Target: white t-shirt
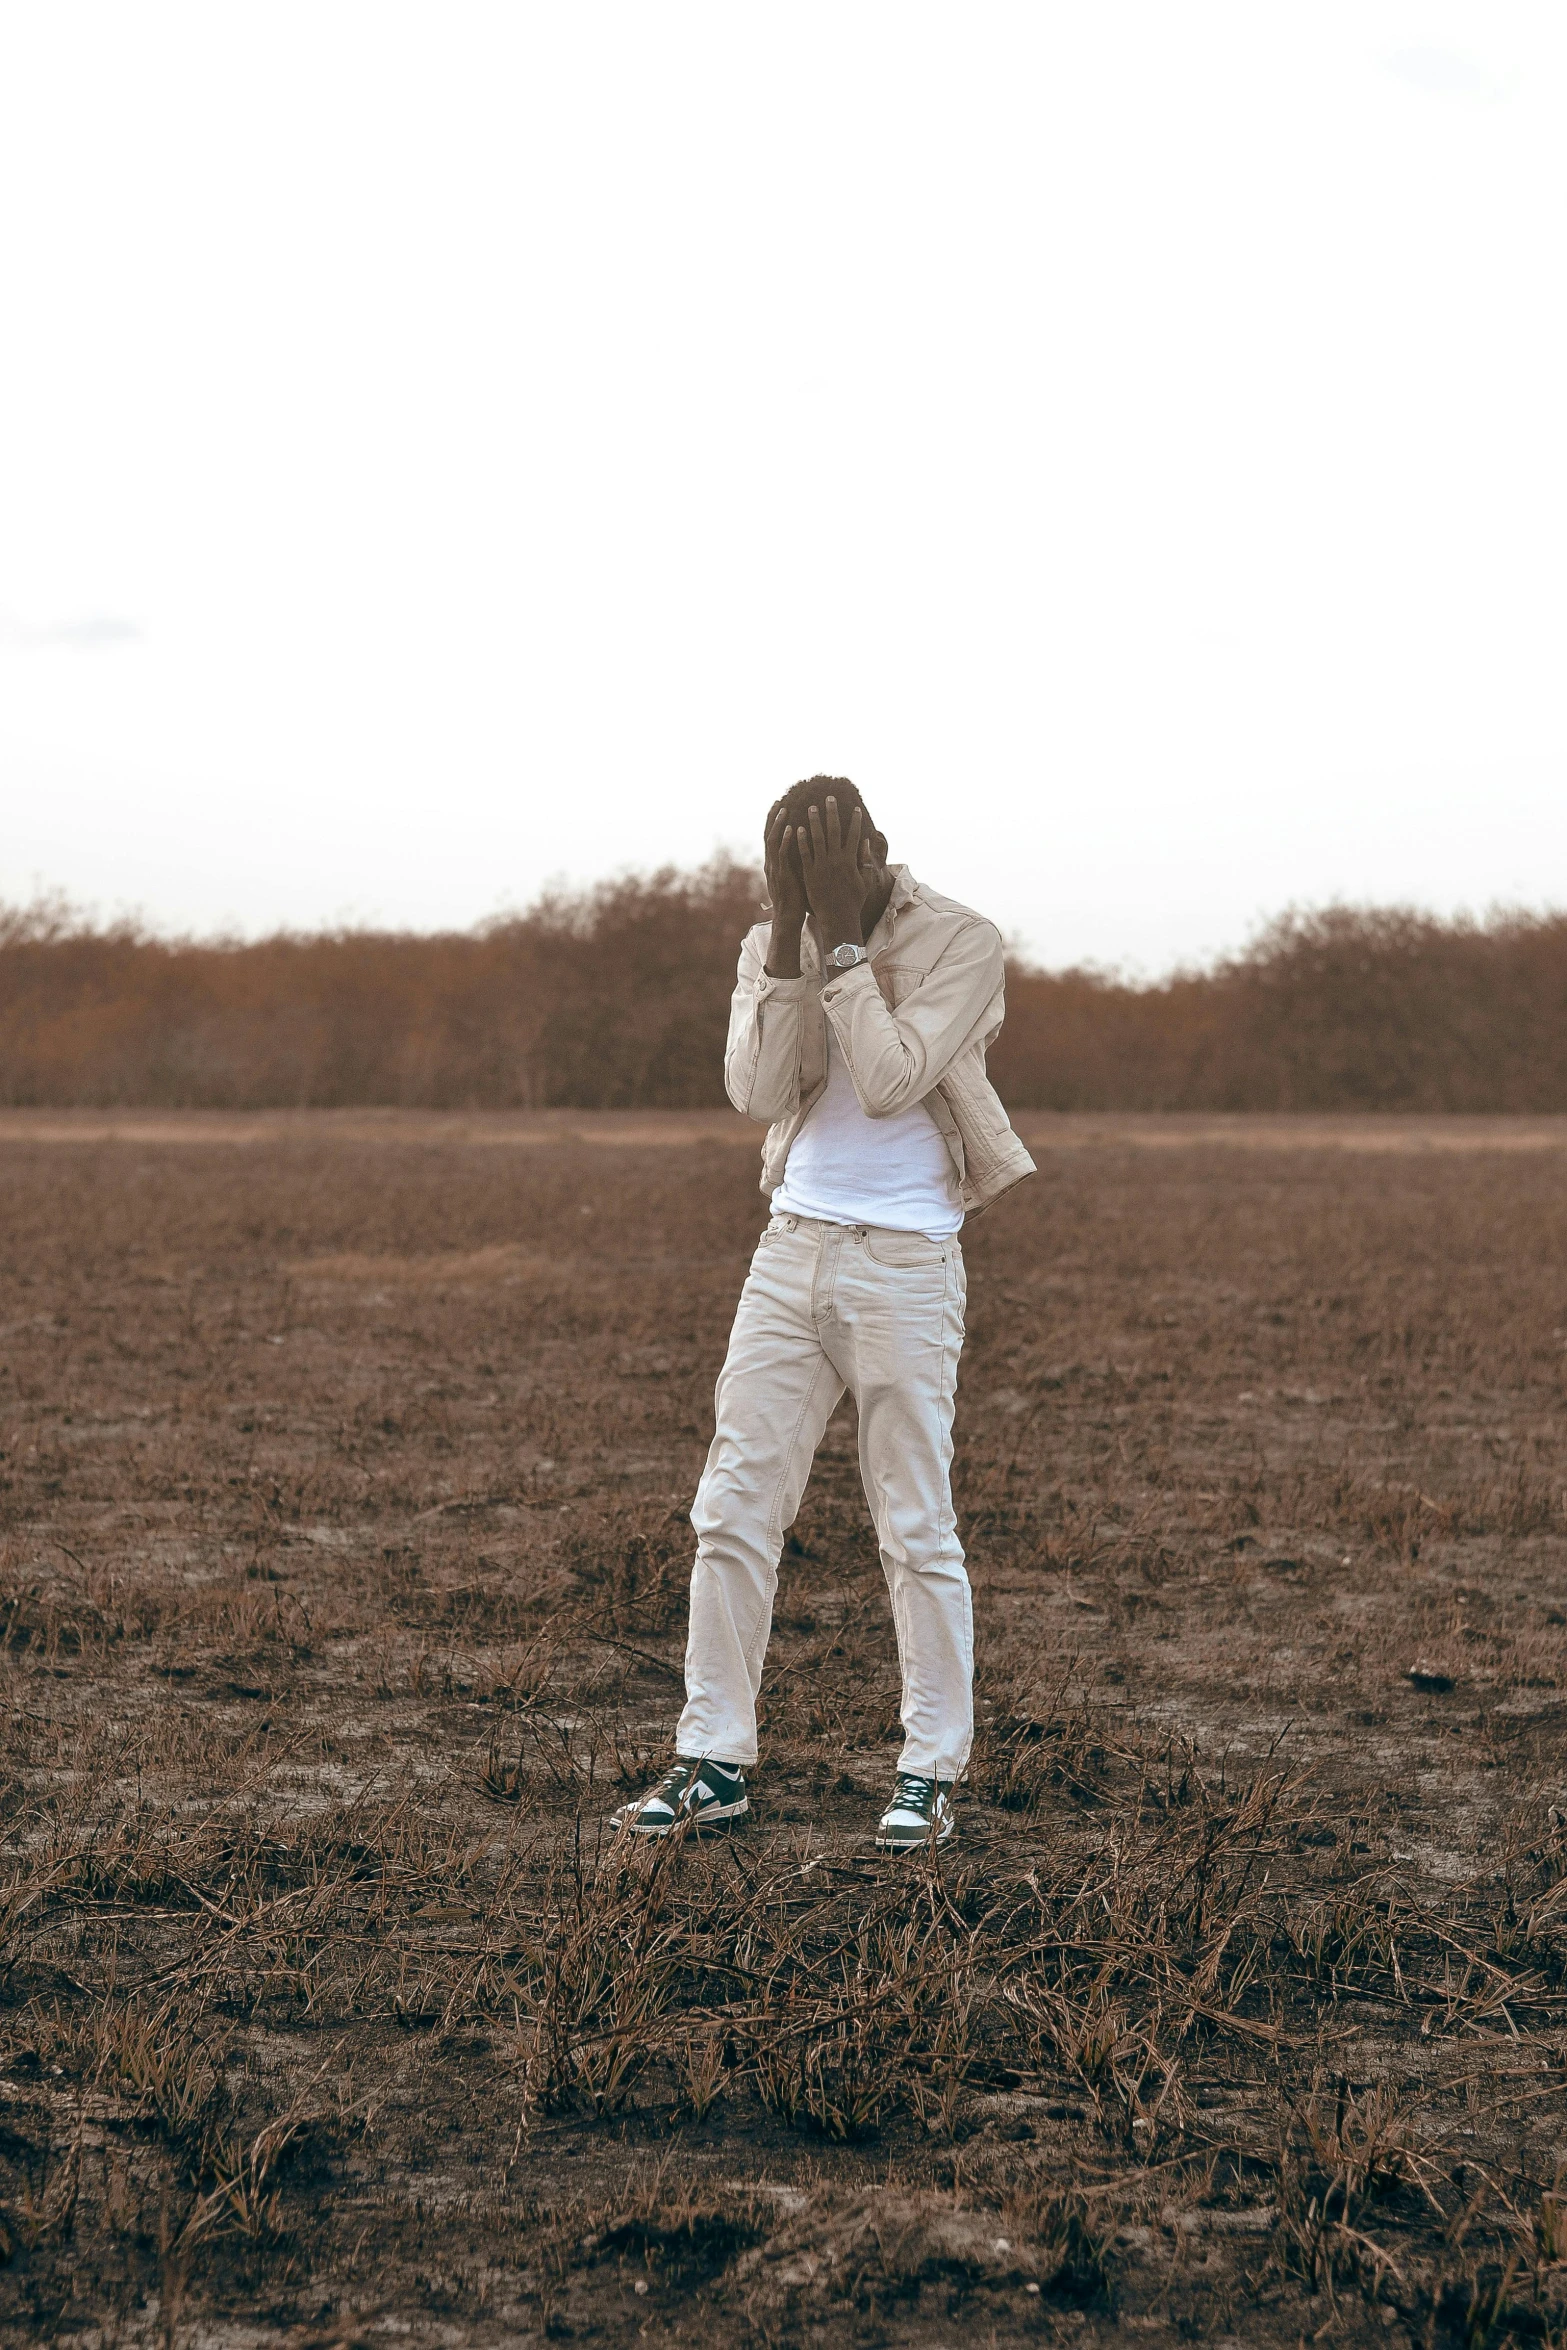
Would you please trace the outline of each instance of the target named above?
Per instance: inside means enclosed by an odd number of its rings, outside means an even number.
[[[936,1239],[952,1235],[964,1222],[961,1194],[950,1151],[928,1110],[920,1103],[882,1119],[869,1118],[861,1107],[831,1023],[827,1023],[827,1082],[790,1148],[783,1179],[772,1194],[772,1210],[840,1224],[867,1225],[922,1232]]]

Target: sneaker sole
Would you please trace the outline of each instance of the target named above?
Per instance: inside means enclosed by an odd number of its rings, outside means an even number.
[[[665,1838],[685,1827],[690,1833],[699,1834],[709,1826],[720,1825],[747,1814],[749,1810],[748,1798],[742,1798],[738,1803],[726,1806],[706,1807],[699,1813],[671,1821],[667,1824],[649,1824],[632,1817],[616,1824],[622,1831],[653,1838]]]
[[[932,1836],[928,1833],[915,1837],[882,1836],[879,1832],[874,1841],[876,1850],[896,1852],[920,1851],[927,1848],[932,1842]],[[951,1839],[954,1833],[954,1824],[949,1817],[935,1832],[934,1842],[939,1845]]]

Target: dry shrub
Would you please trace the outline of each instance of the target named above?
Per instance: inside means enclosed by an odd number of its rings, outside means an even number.
[[[722,857],[696,872],[629,876],[576,895],[556,893],[467,933],[288,932],[254,942],[164,940],[130,920],[105,926],[57,899],[0,910],[0,1103],[247,1108],[365,1105],[486,1108],[717,1106],[728,1002],[741,933],[758,918],[760,876]],[[1567,1100],[1567,915],[1511,913],[1447,920],[1412,909],[1338,907],[1281,916],[1235,956],[1146,985],[1088,968],[1049,972],[1016,963],[992,1071],[1010,1103],[1037,1109],[1564,1111]]]
[[[1055,1109],[1493,1112],[1560,1112],[1567,1107],[1567,915],[1512,912],[1445,919],[1412,908],[1333,907],[1277,917],[1242,952],[1152,985],[1137,985],[1094,970],[1013,974],[1007,1024],[993,1061],[1003,1094],[1016,1104]]]
[[[0,912],[0,1102],[226,1108],[388,1104],[431,1107],[702,1106],[722,1103],[722,1042],[740,935],[757,916],[760,877],[722,857],[698,872],[609,881],[579,895],[546,894],[525,913],[496,919],[471,932],[425,936],[364,930],[278,935],[255,942],[164,940],[131,920],[107,926],[55,899]]]

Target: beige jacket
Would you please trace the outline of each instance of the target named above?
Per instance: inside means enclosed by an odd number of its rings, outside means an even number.
[[[1001,937],[993,923],[915,881],[907,866],[899,866],[889,905],[868,939],[869,961],[823,983],[820,955],[810,923],[802,938],[802,977],[772,978],[764,968],[771,926],[759,923],[744,938],[732,1003],[725,1063],[726,1093],[741,1114],[769,1122],[760,1188],[767,1194],[781,1181],[791,1145],[826,1083],[826,1020],[830,1020],[862,1107],[870,1118],[887,1117],[919,1101],[929,1110],[951,1153],[967,1213],[974,1214],[1035,1168],[985,1074],[985,1055],[1004,1018],[1004,958]]]

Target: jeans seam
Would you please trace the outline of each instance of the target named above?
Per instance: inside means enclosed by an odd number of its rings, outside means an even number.
[[[944,1326],[942,1372],[939,1393],[941,1407],[950,1404],[955,1416],[955,1392],[957,1360],[961,1352],[962,1334],[960,1313],[959,1345],[955,1351],[947,1346]],[[966,1665],[969,1689],[971,1693],[974,1672],[971,1592],[966,1588],[963,1609]],[[956,1507],[951,1494],[950,1471],[947,1480],[947,1524],[942,1537],[943,1548],[948,1540],[961,1552],[956,1529]],[[953,1300],[956,1287],[953,1268],[949,1260],[947,1285],[944,1299],[943,1322],[945,1326],[947,1304]],[[955,1773],[960,1778],[966,1770],[972,1746],[972,1698],[971,1694],[969,1747]]]
[[[818,1342],[817,1360],[794,1423],[771,1498],[766,1523],[766,1535],[769,1548],[776,1542],[781,1549],[783,1530],[781,1522],[781,1495],[789,1476],[800,1431],[806,1419],[821,1370],[829,1361]]]
[[[949,1261],[946,1265],[937,1336],[939,1371],[936,1396],[937,1421],[943,1418],[950,1404],[955,1408],[955,1400],[950,1384],[953,1366],[948,1327],[948,1316],[954,1286],[951,1266]],[[951,1492],[949,1463],[946,1479],[946,1508],[944,1517],[937,1527],[937,1557],[945,1556],[949,1542],[956,1539],[956,1517]]]

